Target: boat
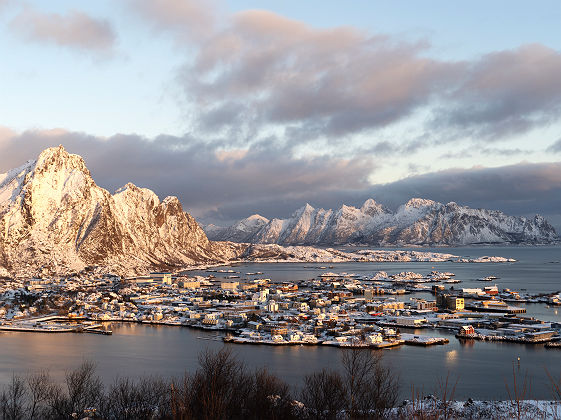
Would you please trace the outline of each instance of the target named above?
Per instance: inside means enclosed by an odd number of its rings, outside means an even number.
[[[491,281],[496,280],[499,278],[495,276],[488,276],[483,278],[478,278],[477,281],[486,281],[490,282]]]

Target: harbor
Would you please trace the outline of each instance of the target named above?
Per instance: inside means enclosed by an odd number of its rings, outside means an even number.
[[[399,330],[401,340],[411,335],[419,341],[439,337],[446,344],[429,346],[396,342],[392,347],[379,347],[387,363],[398,366],[405,384],[414,383],[430,391],[437,377],[448,370],[461,377],[457,397],[504,398],[504,379],[511,375],[511,362],[521,357],[521,368],[561,362],[556,341],[526,343],[522,342],[455,338],[463,325],[503,335],[501,328],[513,328],[515,334],[553,328],[561,321],[555,301],[559,289],[556,265],[539,263],[528,267],[525,255],[535,250],[508,248],[504,252],[506,258],[512,253],[521,263],[478,264],[421,262],[306,264],[240,264],[153,275],[135,279],[100,277],[66,279],[14,280],[4,283],[1,291],[6,302],[1,320],[5,324],[59,313],[61,323],[87,322],[106,325],[113,335],[65,333],[61,334],[2,331],[3,349],[15,355],[20,348],[27,361],[21,369],[48,367],[62,372],[69,363],[79,364],[85,356],[99,365],[103,376],[110,383],[116,374],[134,375],[140,365],[142,373],[172,375],[197,365],[197,353],[205,349],[226,346],[243,357],[248,366],[266,366],[297,385],[302,373],[337,365],[342,350],[378,333],[382,335]],[[503,301],[509,305],[525,308],[528,312],[519,314],[474,311],[458,307],[454,310],[443,305],[460,304],[462,297],[465,305],[486,300]],[[547,378],[543,370],[530,370],[534,395],[548,398]],[[9,357],[10,363],[1,374],[5,383],[21,362]],[[525,281],[525,271],[540,273],[532,284]],[[492,282],[481,283],[475,280],[493,274],[500,278]],[[394,282],[393,276],[402,281],[406,272],[412,273],[409,284]],[[478,254],[471,248],[468,254],[477,257],[489,250],[481,249]],[[438,294],[452,296],[447,299],[438,298]],[[271,332],[280,333],[273,342]],[[240,279],[226,279],[235,274]],[[324,273],[336,274],[329,279]],[[459,283],[447,283],[452,278]]]
[[[35,301],[35,305],[15,305],[0,318],[0,331],[35,333],[87,333],[111,335],[111,323],[121,322],[189,328],[217,332],[225,343],[279,346],[328,346],[344,348],[368,347],[375,349],[393,348],[404,344],[424,347],[449,344],[451,338],[539,345],[556,341],[560,339],[561,324],[526,315],[526,305],[533,304],[555,307],[559,302],[559,292],[533,294],[496,285],[462,287],[463,280],[450,270],[410,271],[377,271],[366,273],[336,270],[335,266],[306,266],[306,270],[317,270],[314,277],[284,281],[271,279],[262,271],[241,271],[236,264],[222,268],[212,268],[177,273],[159,272],[144,276],[129,278],[110,277],[86,279],[82,278],[51,281],[34,279],[4,286],[18,289],[12,296],[13,303]],[[67,314],[52,313],[33,317],[46,302],[54,303],[48,296],[56,296],[57,302],[66,307]],[[435,337],[430,330],[446,331],[450,338]],[[498,280],[499,276],[486,276]]]

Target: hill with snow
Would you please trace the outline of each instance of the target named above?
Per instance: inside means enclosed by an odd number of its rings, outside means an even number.
[[[176,197],[167,197],[161,201],[153,191],[128,183],[113,195],[95,184],[82,158],[67,152],[63,146],[45,149],[38,158],[6,173],[0,175],[0,267],[3,274],[22,275],[39,275],[76,272],[96,266],[103,266],[105,270],[123,274],[181,266],[208,261],[224,261],[239,253],[235,245],[210,242],[193,217],[183,211],[181,204]]]
[[[227,228],[214,227],[206,231],[211,239],[263,244],[304,245],[366,244],[379,246],[412,245],[427,246],[436,245],[511,244],[541,244],[554,242],[559,239],[555,230],[544,218],[538,215],[532,218],[509,216],[499,211],[477,209],[461,206],[453,202],[446,204],[419,198],[413,198],[393,212],[369,198],[360,208],[344,205],[336,210],[317,209],[307,204],[294,212],[290,218],[268,220],[261,216],[260,223],[249,223],[247,218]],[[250,218],[254,220],[259,216],[255,215]]]

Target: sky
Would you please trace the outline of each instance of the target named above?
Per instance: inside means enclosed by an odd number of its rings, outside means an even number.
[[[186,209],[202,221],[224,225],[257,212],[267,217],[286,217],[307,202],[316,207],[334,208],[344,204],[359,206],[369,197],[393,209],[413,196],[498,210],[515,215],[543,214],[559,229],[561,222],[561,6],[558,1],[473,1],[463,4],[439,0],[423,3],[374,1],[165,0],[0,0],[0,173],[34,158],[46,147],[62,144],[71,152],[82,155],[98,184],[112,191],[129,182],[152,189],[161,197],[177,195]]]

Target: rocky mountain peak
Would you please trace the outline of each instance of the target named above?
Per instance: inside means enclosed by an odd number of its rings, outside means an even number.
[[[266,223],[270,220],[258,214],[254,214],[243,220],[254,222],[264,222]]]
[[[117,189],[115,193],[121,193],[126,191],[135,192],[139,192],[141,189],[134,184],[130,182],[129,182],[122,187],[118,189]]]
[[[202,230],[191,216],[185,213],[177,197],[167,197],[161,202],[153,191],[128,183],[113,195],[96,185],[82,158],[77,155],[69,154],[63,146],[45,149],[36,160],[0,176],[0,252],[0,266],[14,274],[28,275],[62,274],[81,270],[88,266],[96,265],[117,273],[126,274],[173,267],[179,267],[205,261],[223,261],[223,257],[232,258],[232,247],[210,243]]]
[[[151,189],[137,187],[135,184],[129,182],[124,186],[118,189],[112,197],[122,206],[131,207],[144,207],[148,206],[152,208],[157,206],[161,203],[158,197]]]
[[[356,207],[343,204],[340,208],[341,212],[356,212],[358,209]]]
[[[370,198],[364,202],[360,209],[362,213],[372,216],[383,213],[385,213],[385,210],[383,206],[377,203],[374,199]]]
[[[300,217],[306,214],[308,214],[312,213],[315,209],[308,203],[305,204],[305,205],[298,209],[293,213],[293,217]]]
[[[415,245],[461,245],[487,243],[551,243],[559,240],[554,228],[540,216],[529,219],[522,217],[508,216],[501,212],[481,209],[471,209],[452,202],[445,205],[434,201],[420,198],[412,198],[407,203],[400,206],[396,212],[389,211],[371,199],[367,200],[360,209],[344,205],[335,211],[321,209],[315,210],[308,204],[297,210],[289,219],[275,219],[259,228],[252,229],[240,229],[239,223],[224,229],[229,238],[240,237],[243,230],[244,242],[265,243],[274,243],[282,245],[321,245],[330,246],[347,243],[368,244],[379,246],[408,244]],[[221,232],[213,231],[214,239],[225,239]]]
[[[417,198],[411,198],[404,206],[407,208],[413,208],[417,209],[425,207],[431,207],[438,203],[435,202],[435,201],[427,199]]]
[[[50,172],[65,171],[67,172],[75,170],[82,171],[86,176],[91,176],[82,157],[78,155],[68,153],[62,145],[58,145],[60,146],[48,148],[41,152],[36,162],[35,169],[35,173],[38,174]]]

